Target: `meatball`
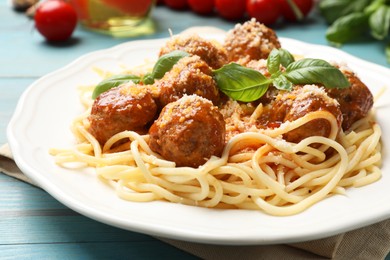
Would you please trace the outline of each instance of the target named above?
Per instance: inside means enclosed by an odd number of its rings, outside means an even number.
[[[181,58],[170,70],[162,78],[154,84],[160,89],[159,101],[161,106],[164,106],[169,103],[177,100],[186,94],[188,95],[195,94],[211,100],[215,104],[217,104],[219,97],[219,91],[215,81],[212,76],[212,70],[200,57],[195,55]]]
[[[306,85],[304,86],[296,86],[291,92],[281,91],[275,99],[268,107],[268,116],[264,122],[269,122],[273,123],[277,122],[281,123],[296,120],[311,112],[318,111],[327,111],[334,115],[337,121],[340,130],[343,118],[339,103],[335,100],[327,95],[324,89],[315,85]],[[329,136],[332,127],[326,119],[316,119],[304,125],[285,134],[284,139],[291,142],[298,142],[310,136]]]
[[[252,60],[245,64],[246,67],[253,69],[260,72],[262,74],[266,77],[270,77],[271,75],[268,70],[267,64],[267,60],[265,59],[260,59],[256,60]]]
[[[149,130],[150,137],[149,141],[149,145],[152,150],[158,153],[165,159],[175,162],[177,166],[182,166],[197,167],[205,163],[212,155],[221,156],[225,143],[225,123],[222,115],[217,108],[207,99],[194,95],[185,95],[180,99],[167,105],[161,112],[159,117],[153,124]]]
[[[160,56],[168,53],[174,50],[181,50],[200,57],[211,67],[214,69],[218,69],[227,63],[227,53],[218,42],[204,39],[195,34],[189,35],[181,35],[173,37],[160,49]]]
[[[245,64],[252,60],[266,59],[271,51],[275,48],[280,48],[281,45],[275,32],[271,29],[260,23],[256,21],[253,17],[252,19],[242,24],[238,24],[231,30],[227,34],[225,39],[224,46],[228,54],[228,58],[229,62],[237,62],[241,64]]]
[[[144,86],[135,84],[132,81],[104,92],[97,97],[92,106],[91,113],[88,118],[90,124],[89,131],[99,142],[102,146],[112,136],[122,131],[129,130],[135,131],[141,133],[146,132],[145,126],[154,119],[157,111],[157,106],[151,95]]]
[[[342,89],[328,89],[326,90],[329,96],[337,100],[340,104],[341,109],[343,116],[343,121],[342,126],[343,130],[348,130],[354,122],[366,116],[373,105],[373,96],[368,88],[353,72],[346,70],[341,69],[351,84],[350,87]]]

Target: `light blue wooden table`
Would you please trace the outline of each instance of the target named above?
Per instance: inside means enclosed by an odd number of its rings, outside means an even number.
[[[62,205],[41,189],[0,174],[0,259],[148,259],[153,258],[176,259],[193,259],[194,257],[180,250],[149,236],[122,230],[103,224],[82,216]],[[82,55],[92,51],[107,48],[132,39],[115,39],[78,28],[71,43],[57,46],[50,45],[33,29],[33,22],[20,13],[13,11],[7,0],[0,0],[0,144],[6,143],[6,127],[21,94],[27,86],[40,77],[65,65]],[[191,26],[214,26],[227,30],[235,24],[216,17],[203,17],[187,12],[176,12],[163,7],[157,7],[153,13],[153,18],[158,27],[155,34],[137,39],[163,38],[168,36],[168,28],[177,33]],[[327,25],[315,14],[305,24],[283,24],[274,28],[280,37],[289,37],[316,44],[327,44],[324,36]],[[362,43],[356,43],[344,46],[343,50],[353,55],[384,66],[389,66],[384,59],[383,44],[372,41]]]

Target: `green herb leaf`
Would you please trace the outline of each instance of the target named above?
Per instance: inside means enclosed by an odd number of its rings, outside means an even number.
[[[282,48],[281,47],[278,51],[281,58],[281,63],[283,67],[287,67],[290,64],[295,61],[295,59],[293,55],[288,51]]]
[[[135,83],[139,83],[140,81],[141,80],[139,76],[129,74],[131,75],[119,74],[121,75],[115,75],[111,77],[105,79],[100,82],[95,88],[92,94],[92,98],[95,99],[102,93],[110,89],[118,86],[122,84],[127,82],[132,81]]]
[[[354,12],[363,12],[363,10],[373,1],[371,0],[321,0],[319,3],[319,8],[322,15],[328,23],[328,24],[332,24],[334,22],[339,18]]]
[[[369,19],[369,23],[371,31],[372,36],[378,40],[382,40],[386,38],[389,32],[390,24],[390,7],[388,6],[382,5],[371,15]]]
[[[235,63],[230,63],[214,71],[214,77],[220,90],[228,96],[235,100],[239,101],[248,102],[254,101],[261,97],[267,90],[272,80],[268,79],[258,71],[248,68],[247,68]]]
[[[387,38],[390,33],[390,15],[388,10],[390,7],[390,0],[321,0],[319,3],[319,8],[322,15],[330,25],[326,33],[327,40],[338,47],[342,44],[349,42],[358,38],[362,40],[371,34],[376,40],[383,40]]]
[[[381,6],[385,5],[386,0],[374,0],[364,9],[364,13],[368,15],[371,15],[378,10]]]
[[[270,74],[278,74],[274,77],[276,77],[281,74],[280,67],[281,64],[283,67],[287,67],[290,64],[295,60],[292,54],[288,51],[284,49],[280,48],[281,49],[273,49],[270,53],[267,60],[267,68]]]
[[[142,77],[141,82],[142,82],[147,85],[149,85],[153,84],[155,79],[154,79],[152,74],[151,73],[147,73]]]
[[[273,49],[270,53],[267,59],[267,68],[270,74],[273,74],[279,71],[280,70],[281,60],[280,54],[278,49]]]
[[[103,80],[96,86],[92,94],[92,98],[95,99],[99,95],[104,92],[114,87],[116,87],[131,80],[135,83],[154,84],[155,79],[159,79],[163,77],[166,72],[172,69],[172,68],[182,57],[189,56],[187,52],[175,50],[171,52],[160,57],[155,64],[151,73],[148,73],[141,77],[134,75],[130,75],[122,74],[113,76]]]
[[[178,50],[175,50],[171,52],[161,56],[156,63],[153,68],[152,72],[152,76],[154,79],[158,79],[162,78],[165,74],[166,72],[170,71],[175,64],[182,58],[190,55],[186,52]]]
[[[293,87],[293,83],[288,80],[284,75],[279,75],[279,76],[273,79],[273,84],[277,89],[291,91]]]
[[[294,84],[321,84],[328,88],[347,88],[350,84],[349,82],[341,71],[324,60],[307,58],[292,62],[286,69],[286,70],[283,74],[286,78]]]
[[[341,44],[356,38],[363,35],[367,31],[368,25],[368,18],[369,16],[363,13],[352,13],[345,16],[339,18],[327,29],[326,36],[327,40],[331,42]]]

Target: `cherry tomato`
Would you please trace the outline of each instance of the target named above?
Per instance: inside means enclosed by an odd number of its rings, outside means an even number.
[[[281,12],[284,18],[289,21],[295,21],[299,20],[297,16],[293,10],[290,6],[287,0],[279,0],[279,4],[281,9]],[[309,12],[310,12],[314,5],[314,1],[312,0],[292,0],[296,5],[302,13],[303,17],[300,18],[302,19],[307,16]]]
[[[164,0],[165,5],[173,9],[182,10],[187,8],[188,6],[187,0]]]
[[[246,5],[247,11],[249,16],[253,18],[256,18],[256,20],[267,25],[270,25],[275,23],[281,15],[279,5],[273,0],[247,0]]]
[[[214,0],[188,0],[188,4],[191,9],[192,10],[197,13],[200,14],[209,14],[213,12],[214,8]]]
[[[245,13],[246,9],[246,0],[215,0],[215,7],[219,15],[224,18],[230,20],[237,20],[243,17]]]
[[[76,26],[77,22],[77,15],[75,10],[71,5],[66,2],[62,0],[47,0],[40,3],[37,8],[34,18],[35,22],[35,26],[40,33],[49,41],[64,41],[70,38]]]

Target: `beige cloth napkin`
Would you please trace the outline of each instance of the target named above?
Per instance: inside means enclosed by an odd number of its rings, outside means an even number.
[[[240,246],[234,246],[212,245],[204,244],[160,238],[159,239],[189,253],[204,259],[290,259],[303,259],[337,259],[344,260],[354,259],[369,260],[384,259],[390,250],[390,219],[370,226],[323,239],[285,245]],[[0,146],[0,172],[36,186],[28,177],[21,172],[14,162],[9,146],[7,144]]]

